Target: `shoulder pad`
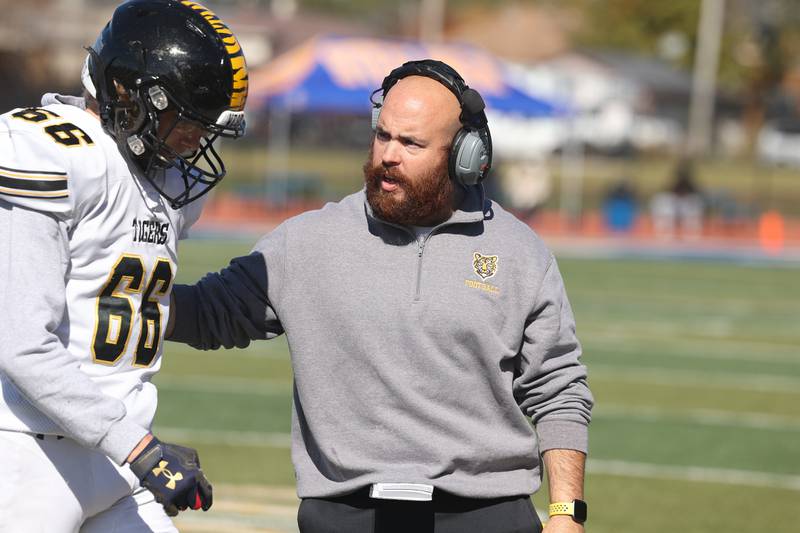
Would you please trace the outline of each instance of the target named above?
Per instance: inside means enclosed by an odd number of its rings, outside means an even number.
[[[39,211],[66,215],[71,209],[71,204],[68,171],[68,156],[64,149],[86,142],[78,128],[52,111],[41,108],[21,108],[0,116],[0,197],[10,203]]]

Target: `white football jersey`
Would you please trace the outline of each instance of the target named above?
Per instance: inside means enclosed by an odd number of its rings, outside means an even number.
[[[65,224],[69,259],[66,282],[66,315],[55,333],[61,342],[80,363],[80,367],[106,394],[122,400],[131,417],[144,428],[150,428],[158,399],[150,378],[159,370],[169,307],[169,295],[177,270],[177,242],[201,213],[202,199],[175,211],[147,181],[134,177],[112,138],[103,130],[99,120],[78,107],[60,104],[14,110],[0,116],[0,201],[51,214]],[[59,428],[35,409],[6,377],[0,375],[0,428],[45,433],[59,433]]]

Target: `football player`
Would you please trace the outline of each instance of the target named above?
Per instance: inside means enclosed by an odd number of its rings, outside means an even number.
[[[208,510],[213,496],[194,450],[158,441],[150,432],[158,395],[150,379],[159,369],[170,294],[177,267],[177,244],[201,213],[203,196],[224,177],[225,167],[213,144],[219,137],[240,137],[244,132],[244,109],[247,93],[247,71],[242,50],[230,29],[212,12],[195,2],[174,0],[131,0],[119,6],[89,52],[83,69],[84,98],[45,94],[40,107],[18,108],[0,116],[0,481],[0,519],[5,533],[177,531],[168,516],[187,508]]]

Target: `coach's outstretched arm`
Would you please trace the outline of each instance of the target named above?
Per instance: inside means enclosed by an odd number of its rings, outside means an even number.
[[[170,314],[166,334],[168,340],[188,344],[195,348],[205,350],[248,346],[251,340],[274,338],[284,332],[274,311],[268,303],[269,278],[264,256],[257,251],[250,255],[234,258],[228,267],[217,273],[209,273],[194,285],[175,285],[172,292]]]

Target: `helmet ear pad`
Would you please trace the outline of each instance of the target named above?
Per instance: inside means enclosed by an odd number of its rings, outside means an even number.
[[[115,90],[115,97],[113,100],[113,121],[115,133],[121,137],[136,133],[141,129],[144,124],[147,117],[144,111],[138,89],[128,90],[118,80],[112,80]]]
[[[489,162],[489,154],[486,144],[479,131],[463,127],[455,135],[450,151],[448,168],[451,179],[464,186],[471,186],[479,184],[485,175],[485,171]]]

